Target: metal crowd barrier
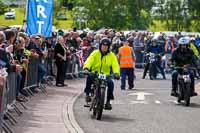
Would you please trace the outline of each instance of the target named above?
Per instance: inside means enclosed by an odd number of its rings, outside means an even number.
[[[38,68],[39,60],[36,58],[30,58],[30,61],[28,66],[27,75],[27,82],[26,86],[30,87],[31,86],[37,85],[38,72]]]
[[[5,100],[6,94],[6,77],[4,77],[0,76],[0,132],[2,132],[3,124],[3,120],[4,112],[6,104]]]
[[[13,131],[11,125],[15,125],[17,122],[14,117],[13,117],[11,112],[15,111],[19,116],[22,114],[22,113],[18,107],[17,105],[18,105],[16,100],[17,92],[19,93],[19,91],[20,87],[17,87],[19,81],[18,80],[19,76],[18,73],[14,72],[12,72],[7,75],[6,76],[5,81],[2,80],[1,73],[1,68],[0,70],[0,133],[1,133],[4,131],[7,133],[13,133]],[[26,91],[29,96],[33,94],[30,89],[37,86],[38,71],[39,59],[34,58],[30,58],[30,61],[27,68],[27,72],[26,76],[25,87],[22,89]],[[41,85],[40,90],[41,88],[42,92],[46,92],[45,87],[45,85]],[[28,109],[26,107],[23,103],[19,102],[20,105],[26,109]],[[6,120],[3,119],[7,116]],[[6,71],[7,70],[3,71],[6,72]]]
[[[16,99],[16,94],[14,94],[15,92],[15,87],[10,84],[9,80],[12,80],[16,78],[14,73],[10,73],[12,74],[8,76],[8,75],[5,69],[0,69],[0,98],[1,102],[0,111],[0,120],[1,118],[0,125],[0,131],[1,133],[3,129],[6,133],[13,133],[12,129],[11,129],[10,125],[11,123],[13,125],[18,122],[14,119],[14,118],[10,113],[8,110],[9,110],[8,106],[12,104],[14,105],[14,103],[15,99],[11,97],[14,96]],[[7,118],[10,124],[8,124],[7,121],[4,120],[4,118]],[[16,108],[15,111],[17,110]]]
[[[12,133],[13,133],[12,129],[10,126],[10,124],[7,124],[7,119],[5,122],[3,118],[5,116],[9,117],[8,118],[8,121],[13,125],[15,125],[17,122],[10,112],[9,110],[13,110],[17,112],[16,113],[20,115],[22,113],[18,108],[15,103],[17,103],[16,100],[17,92],[20,90],[17,90],[17,83],[18,83],[17,79],[18,74],[14,72],[11,72],[7,77],[7,82],[6,82],[3,84],[2,85],[1,74],[0,72],[0,133],[2,132],[2,128],[5,132]],[[27,68],[27,72],[24,90],[30,95],[32,94],[30,90],[31,87],[33,87],[37,86],[38,71],[39,59],[34,58],[30,58],[29,63]],[[66,74],[70,74],[73,79],[75,75],[76,76],[78,77],[78,73],[79,69],[81,69],[79,62],[79,60],[76,54],[72,54],[72,56],[71,60],[68,61],[68,64],[66,64]],[[47,60],[44,61],[45,68],[47,68],[52,65]],[[21,105],[25,108],[26,110],[25,106]],[[52,64],[53,67],[53,62]]]
[[[8,78],[8,82],[7,80],[8,84],[8,88],[7,92],[8,90],[7,95],[7,104],[10,105],[14,104],[15,100],[16,100],[17,82],[16,83],[17,79],[17,74],[15,72],[11,72],[10,74],[9,72]]]
[[[79,61],[77,54],[76,56],[76,53],[75,53],[71,55],[71,59],[66,61],[65,67],[66,69],[66,74],[67,76],[66,77],[70,79],[76,78],[78,77],[82,77],[84,76],[80,76],[78,72],[79,71],[83,70],[82,69],[82,65],[81,67]]]
[[[73,54],[71,55],[71,59],[66,61],[65,65],[67,78],[72,79],[70,78],[74,78],[75,74],[74,76],[75,68],[76,56],[77,55]]]

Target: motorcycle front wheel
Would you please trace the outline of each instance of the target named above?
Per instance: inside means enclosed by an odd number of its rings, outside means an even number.
[[[189,106],[190,104],[190,103],[191,89],[189,88],[191,88],[190,85],[191,84],[186,84],[184,90],[184,96],[185,106]]]
[[[100,94],[98,98],[97,103],[96,117],[97,120],[101,120],[102,115],[104,107],[105,95],[105,89],[101,88]]]

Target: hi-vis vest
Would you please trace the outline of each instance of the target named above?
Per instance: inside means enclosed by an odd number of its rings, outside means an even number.
[[[170,53],[174,51],[175,47],[174,48],[174,43],[173,42],[168,40],[168,42],[167,40],[164,47],[165,51],[166,52],[170,52]]]
[[[130,46],[123,46],[119,48],[119,58],[120,68],[134,68],[135,66],[135,60],[133,56],[132,49]]]

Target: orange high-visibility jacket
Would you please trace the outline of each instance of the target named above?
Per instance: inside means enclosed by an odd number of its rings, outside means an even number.
[[[166,53],[168,51],[169,43],[169,41],[167,40],[164,47]],[[174,43],[175,42],[171,41],[171,50],[169,51],[173,52],[175,48]]]
[[[120,68],[134,68],[135,66],[135,62],[136,58],[135,60],[135,55],[133,51],[132,47],[128,46],[123,46],[119,48],[119,53],[118,57],[120,66]]]

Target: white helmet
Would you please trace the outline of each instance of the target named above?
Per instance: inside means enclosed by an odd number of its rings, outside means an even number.
[[[178,40],[178,44],[181,45],[189,45],[190,39],[189,37],[182,37]]]
[[[190,41],[195,41],[195,39],[196,38],[192,37],[191,36]]]

